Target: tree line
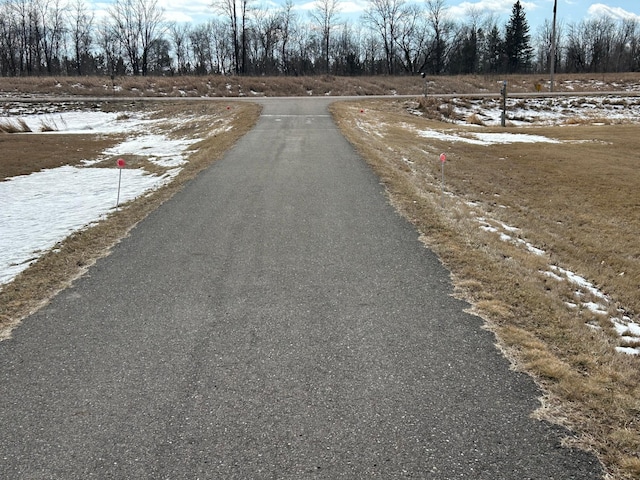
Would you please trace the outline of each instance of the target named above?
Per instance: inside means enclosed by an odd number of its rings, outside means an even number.
[[[202,23],[167,22],[157,0],[114,0],[103,17],[97,19],[86,0],[0,0],[0,76],[56,75],[191,75],[226,74],[255,75],[301,75],[324,74],[349,75],[404,74],[425,73],[429,75],[454,74],[542,73],[550,70],[553,29],[549,19],[532,36],[523,5],[517,0],[507,21],[503,24],[494,16],[472,10],[463,18],[451,18],[445,0],[424,0],[420,3],[403,0],[368,0],[364,13],[356,20],[347,20],[341,12],[340,0],[316,0],[313,8],[306,13],[297,10],[292,0],[285,0],[278,8],[261,6],[254,0],[211,0],[212,19]],[[556,26],[555,72],[563,73],[638,71],[640,65],[640,28],[637,21],[603,17]]]

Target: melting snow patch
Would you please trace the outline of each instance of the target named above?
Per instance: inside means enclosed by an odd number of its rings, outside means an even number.
[[[99,160],[87,159],[81,167],[65,166],[10,178],[0,183],[0,196],[3,200],[3,207],[0,211],[0,224],[2,228],[0,239],[0,286],[11,281],[39,257],[69,235],[101,219],[114,209],[117,196],[118,181],[121,175],[120,203],[125,203],[158,188],[172,180],[181,170],[180,166],[186,162],[184,151],[200,139],[172,140],[163,135],[146,133],[153,122],[136,113],[108,113],[97,111],[69,111],[52,114],[49,110],[46,115],[24,115],[24,120],[34,130],[44,124],[52,126],[64,133],[126,133],[134,135],[124,142],[103,152],[107,155],[138,155],[147,157],[153,162],[168,169],[163,175],[152,175],[142,169],[89,168]],[[23,111],[10,111],[11,116],[20,115]]]
[[[598,303],[592,302],[584,302],[582,305],[593,313],[605,315],[608,313],[607,308],[603,305]]]
[[[593,295],[608,302],[607,296],[600,291],[584,278],[570,271],[561,268],[553,265],[549,268],[566,276],[570,282],[586,290]]]
[[[626,354],[631,355],[639,355],[640,353],[640,348],[636,347],[616,347],[615,349],[617,352]]]
[[[103,217],[115,207],[119,173],[118,169],[98,168],[81,168],[70,166],[64,166],[8,179],[0,184],[0,196],[3,200],[3,207],[0,211],[0,223],[3,227],[3,234],[0,238],[0,284],[7,283],[36,260],[38,256],[72,233],[79,230]],[[168,182],[176,171],[160,176],[150,175],[143,170],[123,170],[120,197],[121,203],[129,201]]]
[[[610,302],[608,296],[583,277],[569,270],[551,264],[548,270],[543,270],[538,273],[559,282],[567,281],[579,288],[574,294],[579,299],[576,303],[572,302],[564,302],[567,307],[573,309],[583,308],[598,315],[608,315]],[[620,346],[616,347],[617,352],[635,355],[640,354],[640,325],[626,316],[621,319],[613,318],[611,320],[619,338]],[[517,232],[521,229],[503,223],[491,220],[492,223],[484,217],[476,217],[475,220],[480,223],[480,229],[492,233],[497,233],[502,241],[524,245],[529,252],[539,256],[546,255],[545,251],[535,247],[525,240],[518,238],[514,239],[505,232]],[[600,301],[580,300],[588,294]],[[601,329],[600,326],[587,323],[587,327],[594,329]]]
[[[415,131],[420,137],[436,139],[441,141],[460,142],[485,146],[499,144],[522,143],[561,143],[560,141],[539,135],[504,133],[494,133],[468,132],[463,135],[432,130],[417,130],[413,126],[406,124],[401,124],[404,128]]]
[[[182,165],[186,162],[183,152],[191,145],[199,141],[198,139],[178,140],[172,140],[162,135],[156,135],[152,134],[131,138],[114,147],[108,149],[103,152],[107,155],[113,156],[124,155],[142,155],[149,156],[152,162],[165,167],[176,167]]]
[[[497,133],[472,133],[472,135],[481,140],[487,145],[494,144],[525,143],[560,143],[560,141],[546,137],[537,135],[504,133],[503,134]]]

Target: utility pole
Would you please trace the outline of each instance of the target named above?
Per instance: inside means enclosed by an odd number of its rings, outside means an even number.
[[[555,60],[556,60],[556,26],[557,4],[557,0],[554,0],[553,16],[552,33],[551,51],[550,74],[550,91],[553,92],[554,90]]]

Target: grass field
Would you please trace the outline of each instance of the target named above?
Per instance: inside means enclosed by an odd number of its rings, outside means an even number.
[[[476,113],[460,118],[456,100],[444,102],[422,97],[425,84],[416,78],[340,79],[329,77],[302,79],[245,79],[216,77],[192,79],[120,79],[117,90],[98,79],[0,79],[0,95],[20,93],[104,94],[105,88],[115,95],[216,95],[221,92],[231,95],[388,94],[417,94],[414,100],[366,100],[335,104],[331,110],[340,128],[382,179],[395,206],[421,231],[423,241],[436,252],[451,271],[457,295],[469,301],[473,311],[484,318],[515,367],[534,376],[546,394],[537,416],[569,426],[577,434],[566,442],[597,452],[612,479],[640,478],[640,357],[621,353],[622,349],[640,347],[639,337],[621,333],[621,322],[640,322],[640,190],[640,137],[636,120],[583,115],[567,110],[552,123],[508,124],[507,129],[492,125]],[[234,130],[202,141],[175,183],[132,203],[103,222],[72,236],[60,245],[59,253],[46,255],[0,291],[0,325],[11,325],[69,284],[141,219],[230,147],[255,122],[260,108],[240,102],[234,110]],[[119,139],[107,136],[27,136],[0,132],[0,179],[73,162],[98,154]],[[638,89],[639,75],[558,77],[558,91]],[[472,77],[428,79],[429,93],[497,91],[499,78]],[[487,143],[467,141],[476,135],[528,134],[550,139],[555,143]],[[509,78],[512,91],[532,92],[538,77]],[[170,120],[179,111],[199,106],[177,102],[153,109]],[[223,114],[224,104],[206,103],[212,115]],[[439,153],[446,152],[444,191]],[[586,111],[592,107],[588,101],[580,101]]]

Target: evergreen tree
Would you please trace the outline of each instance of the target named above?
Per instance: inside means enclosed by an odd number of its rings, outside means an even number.
[[[504,43],[497,25],[494,24],[484,38],[483,47],[482,65],[481,69],[483,73],[498,73],[502,72],[503,61]]]
[[[508,73],[514,73],[527,72],[531,66],[531,61],[533,54],[533,49],[530,43],[531,38],[529,34],[529,29],[524,10],[519,0],[517,0],[512,9],[512,14],[505,30],[505,46],[504,44]]]

